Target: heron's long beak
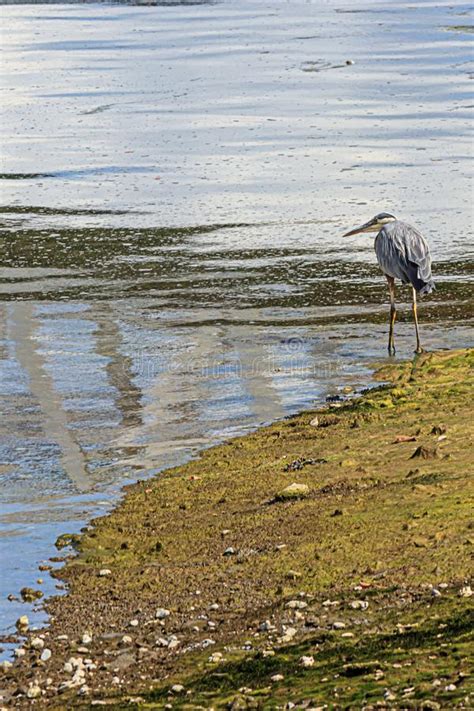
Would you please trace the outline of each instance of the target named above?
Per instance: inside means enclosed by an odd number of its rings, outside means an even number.
[[[368,231],[373,231],[373,229],[378,224],[376,219],[372,218],[371,220],[359,227],[353,229],[344,234],[343,237],[345,237],[357,234]]]

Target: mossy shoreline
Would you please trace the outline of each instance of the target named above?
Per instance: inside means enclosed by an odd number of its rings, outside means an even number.
[[[53,653],[43,664],[29,634],[24,642],[25,655],[2,676],[3,695],[13,707],[88,708],[99,703],[114,708],[158,709],[163,708],[285,708],[286,704],[320,709],[392,708],[429,709],[474,707],[474,692],[468,666],[473,653],[471,580],[474,551],[472,421],[474,349],[425,354],[410,362],[383,367],[376,377],[391,382],[354,400],[303,413],[205,451],[199,459],[129,487],[123,500],[112,513],[100,518],[75,542],[78,552],[58,574],[69,585],[69,595],[47,601],[52,626],[42,632],[44,643]],[[84,672],[71,684],[74,671],[64,666],[71,658],[80,659]],[[298,495],[285,496],[282,491],[296,483]]]

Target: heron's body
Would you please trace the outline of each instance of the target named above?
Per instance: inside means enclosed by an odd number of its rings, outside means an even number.
[[[423,236],[413,227],[402,221],[396,220],[384,225],[375,238],[374,246],[378,262],[384,274],[395,279],[400,279],[404,284],[411,283],[415,290],[421,295],[430,293],[435,288],[431,273],[431,258],[428,245]]]
[[[435,288],[431,272],[431,258],[428,244],[420,232],[408,224],[397,219],[389,213],[381,213],[365,224],[348,232],[345,236],[366,232],[377,232],[374,245],[378,262],[387,279],[390,295],[390,325],[388,349],[390,354],[395,354],[394,339],[394,325],[396,316],[395,297],[395,279],[401,280],[403,284],[411,283],[413,290],[413,312],[416,334],[416,353],[422,352],[419,335],[417,313],[417,293],[421,295],[428,294]]]

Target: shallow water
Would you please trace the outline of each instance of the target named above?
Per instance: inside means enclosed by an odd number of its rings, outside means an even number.
[[[420,306],[423,340],[429,349],[472,344],[474,247],[472,237],[472,27],[468,4],[373,2],[285,2],[231,2],[147,7],[108,5],[10,5],[2,8],[3,69],[0,267],[0,554],[1,558],[0,613],[4,632],[31,606],[5,599],[41,575],[45,592],[54,591],[54,583],[36,567],[53,554],[56,535],[77,530],[116,499],[122,484],[182,461],[208,445],[318,402],[346,387],[367,385],[373,361],[385,358],[387,297],[369,235],[341,240],[341,232],[386,209],[422,227],[432,246],[437,291]],[[398,356],[410,357],[414,342],[406,288],[399,291]]]

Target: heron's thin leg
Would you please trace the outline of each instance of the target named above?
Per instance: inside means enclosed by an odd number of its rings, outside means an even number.
[[[416,337],[416,348],[415,353],[422,353],[423,351],[420,341],[419,332],[417,313],[417,300],[416,291],[413,287],[413,302],[412,306],[415,325]]]
[[[395,296],[395,281],[393,277],[386,275],[390,296],[390,325],[389,334],[388,349],[389,355],[394,355],[396,351],[395,352],[394,339],[394,325],[396,317]]]

